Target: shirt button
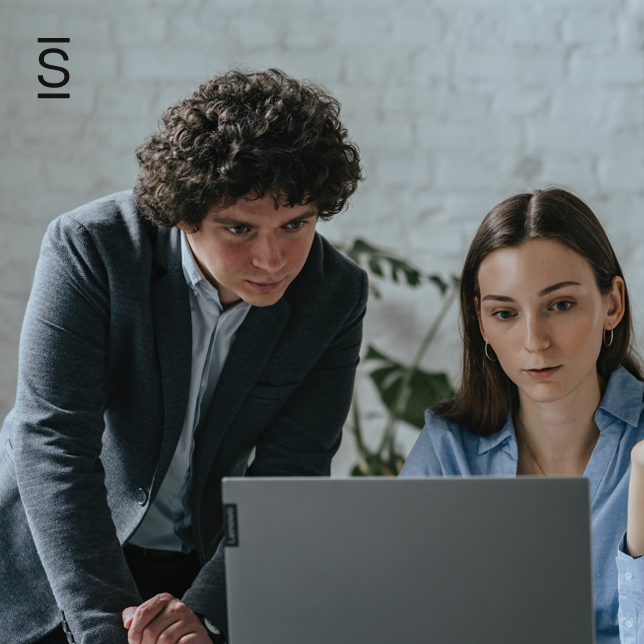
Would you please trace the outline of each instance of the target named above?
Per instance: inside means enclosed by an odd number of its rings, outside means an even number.
[[[144,489],[140,488],[135,492],[135,500],[140,506],[144,506],[147,502],[148,496],[147,492]]]
[[[630,629],[633,625],[633,622],[630,620],[626,620],[624,623],[625,627]]]
[[[625,578],[626,580],[630,580],[634,577],[633,576],[630,572],[626,572],[628,573],[625,573]]]

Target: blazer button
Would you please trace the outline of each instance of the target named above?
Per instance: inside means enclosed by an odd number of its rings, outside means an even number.
[[[147,492],[144,489],[140,488],[135,492],[135,500],[140,506],[144,506],[147,502],[148,496]]]

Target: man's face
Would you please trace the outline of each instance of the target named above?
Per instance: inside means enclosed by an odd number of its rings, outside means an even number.
[[[211,208],[202,222],[197,232],[192,233],[189,225],[182,222],[177,225],[187,233],[187,240],[194,256],[205,277],[218,289],[219,297],[223,307],[242,300],[254,306],[270,306],[280,299],[288,286],[299,273],[307,258],[314,238],[317,210],[313,204],[275,208],[274,198],[268,195],[261,199],[251,200],[244,198],[227,208]]]

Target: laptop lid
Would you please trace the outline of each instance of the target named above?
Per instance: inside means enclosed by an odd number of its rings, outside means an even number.
[[[403,644],[594,644],[594,621],[591,567],[589,481],[583,478],[349,478],[232,478],[223,480],[229,631],[230,644],[372,644],[379,641]]]

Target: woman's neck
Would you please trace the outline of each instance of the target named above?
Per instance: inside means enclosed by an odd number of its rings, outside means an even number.
[[[556,475],[563,476],[582,476],[599,435],[599,431],[594,421],[594,414],[600,402],[603,388],[597,373],[593,371],[576,389],[563,399],[550,402],[536,402],[519,391],[519,410],[514,419],[519,450],[518,474]]]

